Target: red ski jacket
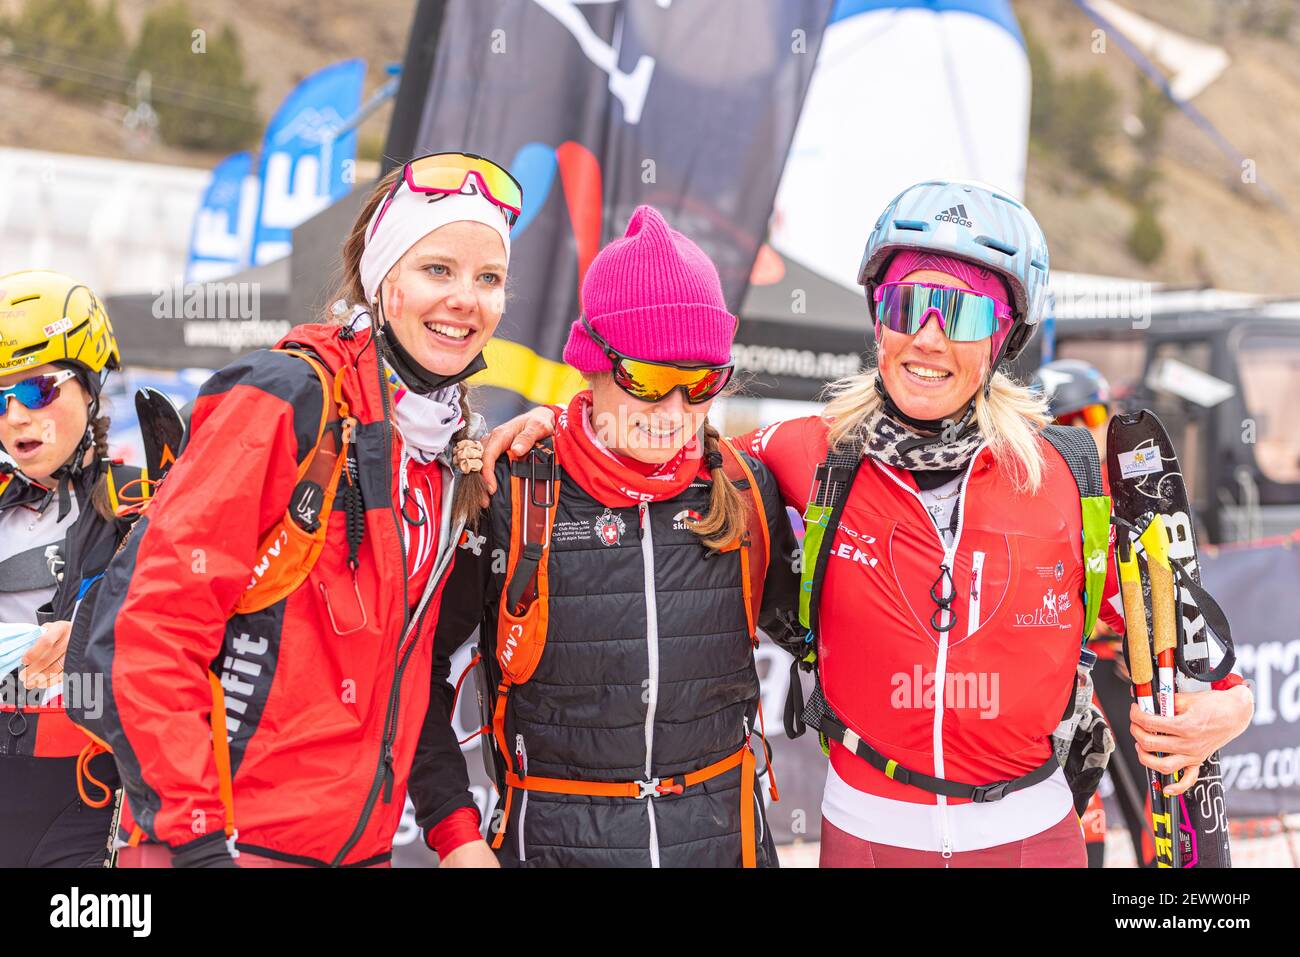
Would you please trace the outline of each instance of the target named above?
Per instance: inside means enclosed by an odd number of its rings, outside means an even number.
[[[1050,735],[1062,717],[1077,664],[1084,617],[1079,492],[1065,461],[1041,439],[1045,464],[1043,486],[1036,496],[1017,494],[986,448],[975,455],[964,481],[956,539],[950,556],[953,626],[944,638],[931,625],[937,606],[931,595],[945,560],[945,548],[908,472],[864,458],[838,528],[822,547],[830,550],[820,602],[819,666],[823,690],[832,709],[860,737],[892,759],[922,773],[978,784],[1018,777],[1042,765],[1051,753]],[[802,510],[818,464],[826,457],[828,435],[824,421],[814,416],[760,429],[740,442],[775,473],[786,504]],[[891,780],[834,742],[830,758],[837,774],[857,790],[899,801],[934,805],[935,795]]]
[[[258,854],[301,863],[362,866],[387,860],[404,805],[408,773],[421,736],[431,691],[450,697],[444,656],[436,667],[433,645],[440,595],[461,531],[449,518],[454,477],[444,461],[429,463],[419,485],[434,492],[423,522],[408,522],[397,503],[402,441],[393,424],[375,344],[366,329],[352,337],[334,326],[310,325],[293,328],[280,345],[295,343],[315,353],[342,382],[342,394],[359,423],[355,439],[365,514],[356,578],[348,568],[347,514],[336,499],[324,547],[304,584],[263,611],[234,615],[235,604],[248,585],[261,538],[284,514],[301,463],[316,444],[321,419],[322,387],[307,362],[283,353],[261,350],[238,360],[209,379],[195,405],[189,442],[159,494],[104,577],[79,667],[105,673],[105,713],[95,720],[81,713],[77,719],[114,748],[134,819],[150,838],[178,850],[224,838],[225,819],[210,731],[210,669],[222,678],[231,756],[236,846]],[[473,802],[462,782],[453,782],[439,818]],[[456,747],[450,723],[424,732],[450,739],[436,745]],[[430,530],[436,530],[432,560],[408,560],[408,552],[428,556]]]

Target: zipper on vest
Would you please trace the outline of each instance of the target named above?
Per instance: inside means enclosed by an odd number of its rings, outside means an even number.
[[[982,570],[986,552],[974,550],[972,560],[972,581],[969,599],[968,626],[967,633],[968,637],[978,629],[980,622],[980,607],[982,583]]]
[[[945,545],[942,534],[935,524],[918,492],[897,477],[889,467],[880,466],[883,472],[918,502],[929,526],[934,530],[943,553],[940,569],[943,586],[942,596],[949,599],[954,593],[951,576],[964,525],[964,504],[968,483],[974,464],[985,447],[982,443],[968,462],[954,509],[956,523],[951,544]],[[946,664],[949,630],[939,632],[939,643],[935,668],[935,709],[932,727],[932,742],[935,777],[945,778],[942,732],[946,686]],[[948,815],[946,795],[936,795],[942,835],[942,854],[945,859],[951,858],[953,851]],[[951,626],[955,621],[955,613],[949,609],[941,620]]]
[[[761,845],[765,839],[765,818],[763,805],[756,790],[751,789],[751,793],[755,806],[756,820],[758,827],[757,843]],[[751,747],[752,732],[747,715],[742,715],[742,723],[744,738],[744,745],[747,749]],[[765,763],[768,759],[768,753],[766,749],[766,742],[764,739],[765,755]],[[766,768],[767,773],[771,775],[771,769],[769,764]],[[742,776],[742,788],[743,786],[743,774]],[[760,697],[762,692],[760,687]]]
[[[525,838],[525,825],[529,793],[528,789],[523,789],[519,814],[517,824],[517,855],[520,862],[526,861]],[[518,733],[515,735],[516,755],[520,770],[520,779],[527,778],[527,754],[523,735]]]
[[[644,732],[646,749],[645,766],[645,780],[652,780],[654,729],[659,686],[659,662],[658,627],[654,569],[653,539],[648,503],[642,501],[638,506],[638,524],[643,567],[644,592],[646,609],[646,632],[648,667],[647,707]],[[653,796],[645,800],[650,830],[649,849],[652,868],[660,867],[659,849]]]

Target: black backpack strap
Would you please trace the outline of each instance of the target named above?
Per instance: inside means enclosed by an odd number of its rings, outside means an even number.
[[[841,723],[827,708],[821,717],[821,736],[838,742],[892,780],[936,794],[969,799],[976,803],[988,803],[1000,800],[1007,795],[1045,780],[1054,773],[1060,764],[1053,753],[1037,768],[1017,778],[980,785],[975,785],[932,776],[907,768],[882,754]]]
[[[1055,448],[1065,461],[1075,479],[1081,498],[1097,497],[1105,495],[1100,459],[1095,440],[1086,428],[1072,426],[1048,425],[1042,431],[1043,437]]]
[[[820,486],[819,493],[825,491],[823,504],[830,505],[831,511],[827,523],[825,535],[817,554],[811,584],[809,610],[810,635],[815,636],[819,631],[819,614],[820,594],[824,581],[828,558],[830,554],[830,541],[839,525],[859,468],[861,457],[854,458],[851,465],[846,465],[842,453],[832,452],[820,468],[825,470],[825,477]]]
[[[1100,461],[1096,444],[1090,432],[1085,428],[1050,425],[1043,429],[1043,436],[1057,451],[1065,461],[1076,483],[1080,499],[1082,534],[1081,553],[1085,578],[1084,596],[1086,609],[1083,641],[1085,645],[1092,635],[1101,607],[1107,573],[1111,516],[1111,504],[1102,479]]]
[[[547,512],[555,507],[558,487],[558,464],[554,451],[553,440],[548,437],[535,445],[523,458],[509,462],[512,476],[522,479],[522,495],[512,497],[512,509],[517,510],[527,505],[526,518],[518,524],[522,538],[519,558],[505,589],[506,608],[514,614],[521,605],[527,606],[535,596],[537,570],[545,554],[547,521]]]

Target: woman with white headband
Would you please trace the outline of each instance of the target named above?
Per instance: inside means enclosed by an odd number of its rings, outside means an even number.
[[[502,167],[470,154],[444,153],[418,158],[381,180],[356,222],[343,248],[344,283],[326,323],[297,326],[274,349],[253,352],[212,376],[195,404],[188,446],[97,593],[83,646],[70,653],[81,669],[105,674],[102,714],[73,716],[114,751],[128,796],[130,845],[118,853],[121,866],[384,866],[403,810],[410,766],[418,749],[458,749],[449,720],[425,722],[426,712],[450,713],[449,651],[435,642],[441,592],[463,529],[477,520],[481,476],[453,467],[453,448],[482,429],[469,409],[462,380],[485,366],[480,353],[501,320],[512,225],[523,205],[519,185]],[[445,866],[496,865],[478,830],[478,814],[463,778],[440,786],[422,826]]]

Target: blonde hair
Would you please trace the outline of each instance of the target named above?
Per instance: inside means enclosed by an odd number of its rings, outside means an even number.
[[[977,425],[997,464],[1013,480],[1017,493],[1035,494],[1042,485],[1043,457],[1037,434],[1051,421],[1047,412],[1045,400],[1000,372],[994,372],[986,398],[984,388],[977,391],[975,399],[975,417]],[[879,372],[877,368],[869,368],[857,374],[834,381],[825,388],[828,401],[821,415],[828,422],[831,444],[837,445],[847,441],[860,443],[864,440],[858,434],[864,424],[882,408],[884,402],[876,388]]]

